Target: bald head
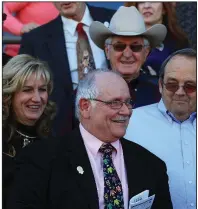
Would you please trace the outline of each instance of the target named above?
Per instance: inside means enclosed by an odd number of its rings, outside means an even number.
[[[83,127],[90,133],[97,138],[104,142],[112,142],[124,136],[132,111],[129,89],[127,84],[125,80],[118,74],[114,72],[110,71],[97,71],[97,70],[85,76],[87,77],[81,81],[78,87],[76,106],[76,111],[78,109],[79,119]]]
[[[98,74],[96,74],[95,79],[96,85],[98,90],[98,94],[101,95],[105,94],[104,93],[108,95],[111,91],[112,92],[116,91],[116,88],[120,94],[123,90],[123,93],[129,93],[128,85],[127,84],[125,80],[118,74],[111,71],[109,72],[105,72]]]
[[[88,73],[83,79],[79,82],[78,89],[76,96],[76,104],[75,102],[76,108],[76,116],[79,120],[80,111],[79,113],[79,102],[81,98],[85,98],[88,99],[92,98],[96,98],[100,95],[104,94],[104,93],[108,95],[112,93],[109,92],[116,92],[116,88],[118,89],[121,87],[120,91],[117,91],[117,94],[121,93],[121,92],[129,94],[129,90],[127,84],[123,78],[122,78],[118,72],[111,71],[108,69],[98,69]],[[119,83],[120,87],[118,85]]]

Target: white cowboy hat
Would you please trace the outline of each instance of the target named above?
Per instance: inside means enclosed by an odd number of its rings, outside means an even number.
[[[167,31],[166,27],[162,24],[156,24],[147,30],[144,21],[143,17],[138,10],[134,6],[128,7],[121,6],[116,12],[111,19],[109,27],[107,27],[103,24],[101,22],[95,21],[92,23],[89,29],[90,36],[93,41],[99,48],[104,49],[106,39],[112,36],[142,36],[146,38],[149,42],[151,47],[155,47],[159,45],[165,39],[167,32]]]

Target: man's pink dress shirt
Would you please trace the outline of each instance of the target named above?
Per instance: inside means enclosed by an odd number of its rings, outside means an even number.
[[[93,172],[97,189],[99,201],[99,207],[100,209],[104,209],[104,178],[103,171],[102,154],[98,151],[101,146],[104,143],[95,137],[96,136],[91,135],[80,123],[80,131],[86,148],[91,165]],[[118,140],[110,144],[116,149],[116,150],[112,155],[113,162],[119,177],[121,181],[123,191],[124,203],[124,209],[128,209],[128,187],[126,171],[124,160],[123,152],[121,144],[119,140]]]

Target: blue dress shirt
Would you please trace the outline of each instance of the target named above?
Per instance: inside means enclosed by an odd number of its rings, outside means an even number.
[[[153,153],[160,158],[166,163],[167,167],[167,171],[169,178],[169,184],[171,196],[172,201],[174,209],[192,209],[196,208],[196,113],[191,114],[191,116],[186,120],[182,122],[176,120],[173,115],[168,112],[162,100],[158,103],[134,109],[132,116],[129,123],[126,134],[124,137],[129,140],[137,143],[144,147]]]

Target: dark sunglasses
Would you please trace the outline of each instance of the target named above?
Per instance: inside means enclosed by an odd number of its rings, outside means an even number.
[[[141,52],[144,47],[148,45],[134,44],[126,45],[128,44],[122,43],[113,43],[115,44],[110,44],[108,45],[112,45],[114,50],[118,52],[123,52],[125,50],[127,46],[129,46],[132,51],[135,52]]]
[[[183,88],[186,94],[189,94],[195,92],[197,90],[197,86],[192,84],[189,84],[187,83],[182,86],[181,86],[176,83],[163,83],[167,90],[172,92],[174,93],[181,87]]]

